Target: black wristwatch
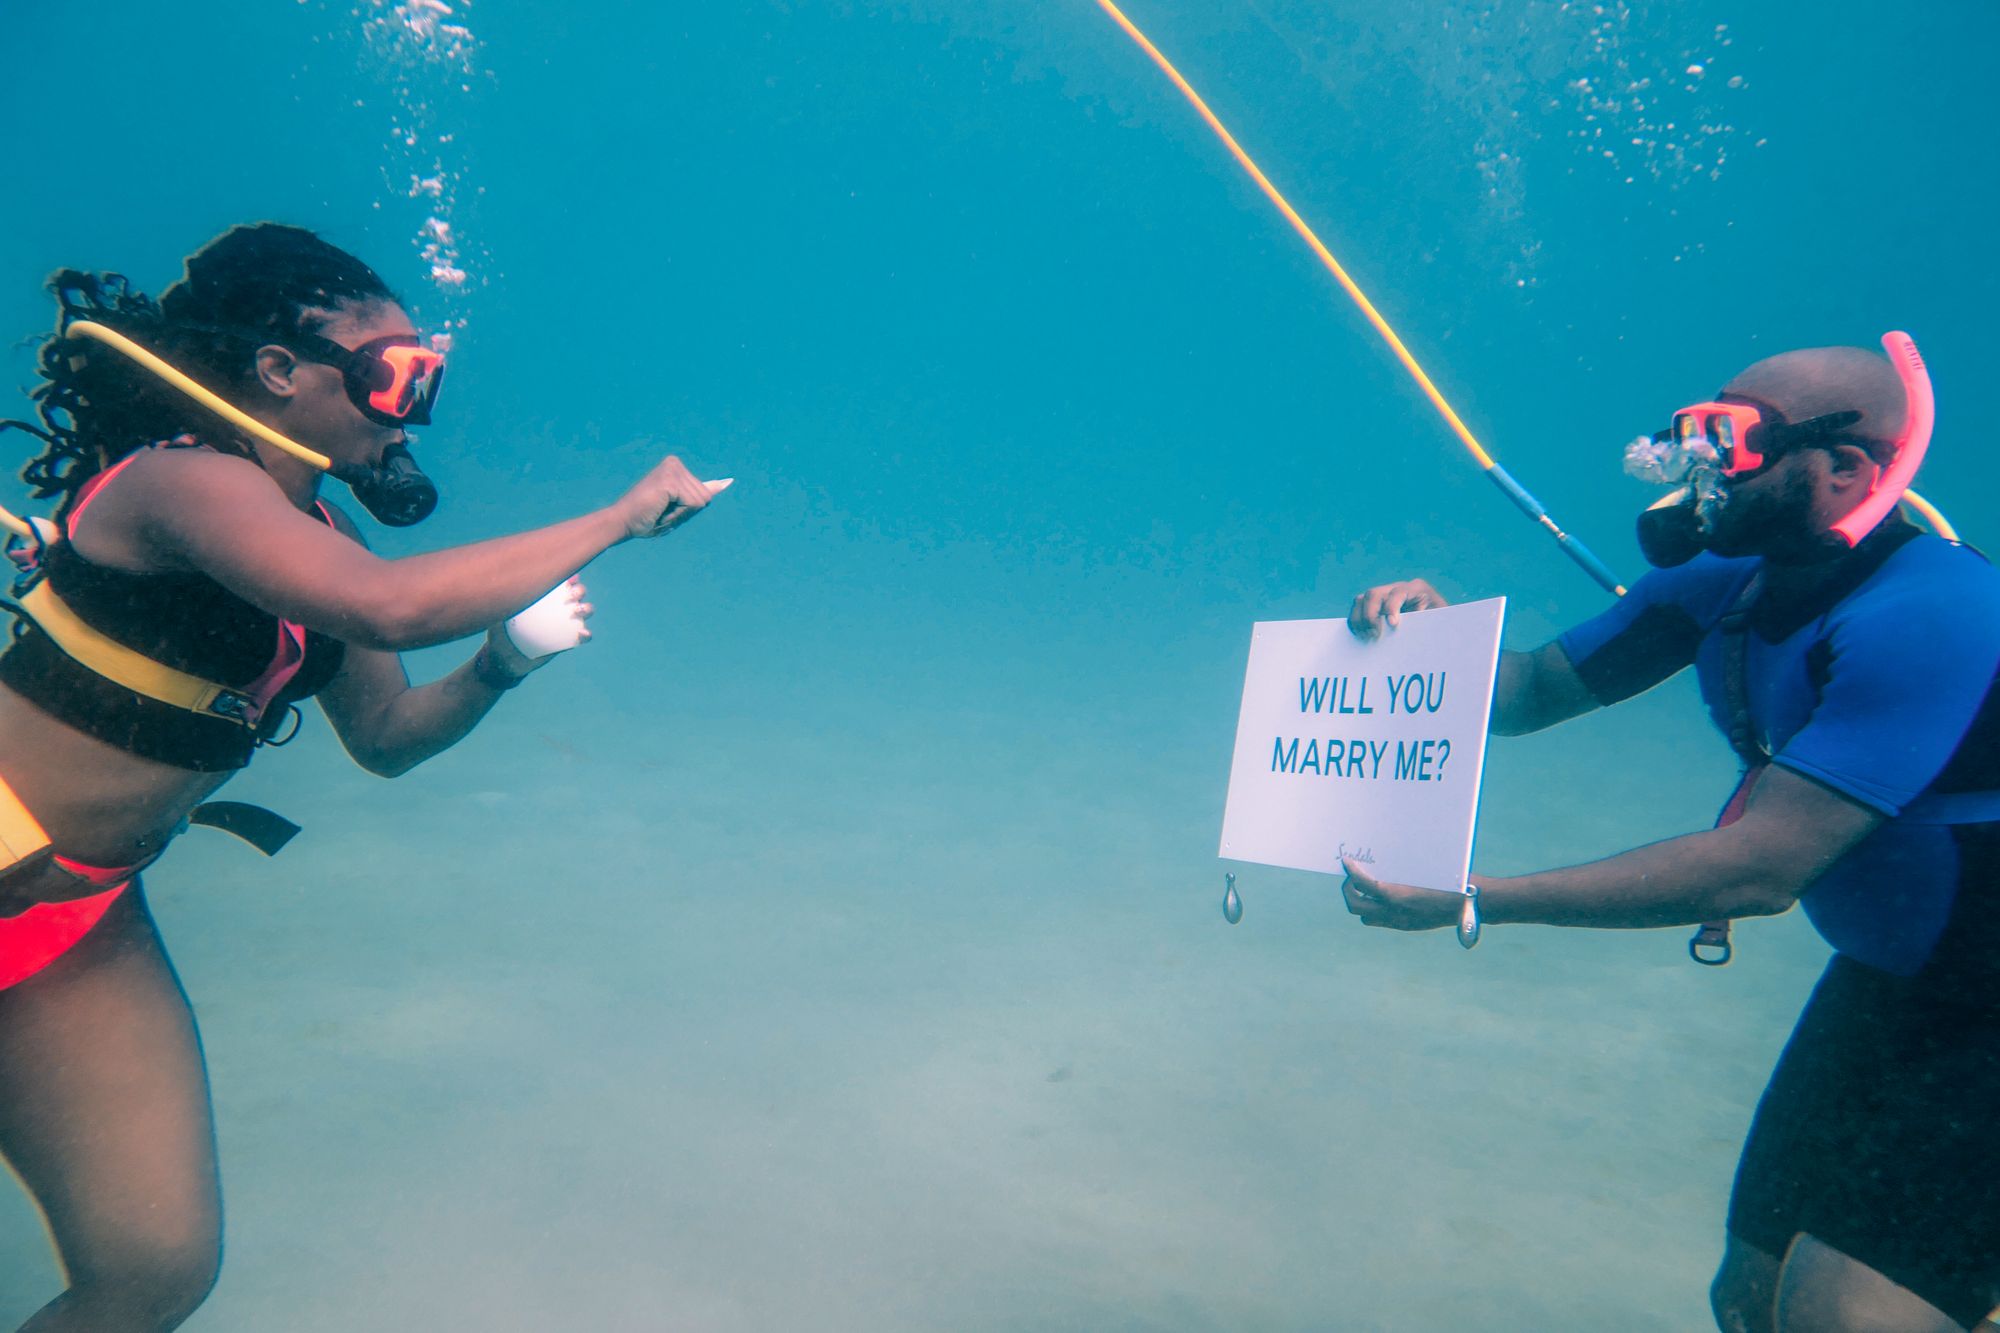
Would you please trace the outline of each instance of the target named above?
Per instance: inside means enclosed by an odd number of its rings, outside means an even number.
[[[496,691],[507,691],[518,685],[525,679],[525,675],[516,675],[506,670],[492,653],[489,645],[482,645],[472,662],[472,674],[480,683]]]

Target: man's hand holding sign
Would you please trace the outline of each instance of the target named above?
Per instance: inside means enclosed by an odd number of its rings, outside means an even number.
[[[1413,580],[1371,588],[1358,597],[1347,621],[1261,622],[1255,628],[1223,829],[1222,857],[1346,875],[1342,897],[1364,924],[1400,930],[1442,929],[1457,923],[1469,948],[1478,920],[1575,926],[1645,928],[1782,912],[1801,890],[1876,825],[1867,812],[1782,769],[1764,775],[1741,820],[1724,828],[1642,847],[1591,865],[1500,879],[1469,874],[1486,736],[1536,732],[1599,706],[1557,642],[1527,653],[1497,651],[1504,600],[1453,607],[1425,581]]]
[[[1716,829],[1641,847],[1593,864],[1508,878],[1467,875],[1467,892],[1475,894],[1485,921],[1611,928],[1647,928],[1783,912],[1801,891],[1879,823],[1870,812],[1781,767],[1763,775],[1738,819]],[[1558,641],[1537,651],[1500,653],[1491,700],[1491,733],[1504,736],[1532,733],[1599,707]],[[1445,928],[1459,918],[1459,906],[1391,867],[1348,858],[1343,894],[1348,909],[1367,925],[1410,931]],[[1392,644],[1448,605],[1442,595],[1421,579],[1373,587],[1356,598],[1347,623],[1355,639]]]
[[[1383,881],[1370,875],[1362,864],[1344,856],[1341,863],[1347,876],[1343,884],[1343,897],[1350,912],[1360,917],[1365,924],[1412,931],[1442,928],[1458,923],[1463,909],[1458,901],[1424,889]],[[1357,639],[1374,640],[1398,627],[1404,613],[1445,607],[1449,603],[1423,579],[1375,587],[1357,596],[1348,618],[1348,627]]]
[[[1406,593],[1382,599],[1365,635],[1336,620],[1259,623],[1254,629],[1221,846],[1224,857],[1350,876],[1349,901],[1420,904],[1425,926],[1465,919],[1468,945],[1476,935],[1476,919],[1467,906],[1469,868],[1504,606],[1499,599],[1447,610],[1429,585],[1408,585]],[[1402,626],[1392,637],[1376,633],[1377,623]],[[1438,609],[1403,622],[1403,611]]]

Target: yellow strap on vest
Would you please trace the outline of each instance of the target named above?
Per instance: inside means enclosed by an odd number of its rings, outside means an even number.
[[[39,823],[4,780],[0,780],[0,869],[15,865],[49,847],[49,839]]]
[[[248,726],[245,713],[252,702],[247,695],[156,661],[92,628],[62,601],[44,579],[18,600],[18,605],[59,649],[89,670],[140,695],[205,716],[215,717]]]

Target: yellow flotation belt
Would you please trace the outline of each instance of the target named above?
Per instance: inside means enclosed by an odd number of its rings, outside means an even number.
[[[196,805],[182,821],[182,828],[197,826],[211,827],[244,841],[267,856],[276,855],[300,830],[297,825],[262,807],[240,802],[212,801]],[[51,840],[37,819],[5,780],[0,779],[0,876],[52,855]],[[83,869],[57,859],[71,876],[82,873]],[[129,868],[134,874],[162,853],[162,847],[139,866]]]
[[[46,851],[50,845],[50,840],[38,821],[4,781],[0,781],[0,871],[21,863]]]
[[[255,726],[256,702],[248,693],[167,666],[109,637],[88,624],[60,599],[45,579],[18,598],[15,604],[59,649],[90,671],[142,696],[207,717],[213,717],[247,727]]]

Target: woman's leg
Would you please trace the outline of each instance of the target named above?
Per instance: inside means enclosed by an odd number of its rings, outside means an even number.
[[[1778,1333],[1961,1333],[1967,1326],[1879,1272],[1809,1236],[1801,1236],[1785,1265],[1777,1308]]]
[[[1774,1333],[1776,1300],[1783,1260],[1731,1234],[1727,1237],[1725,1257],[1710,1289],[1711,1308],[1720,1333]]]
[[[191,1008],[166,956],[138,886],[132,886],[78,945],[42,972],[0,994],[0,1153],[17,1172],[47,1219],[69,1286],[24,1326],[21,1333],[174,1329],[201,1303],[214,1283],[221,1254],[221,1206],[207,1078]]]

